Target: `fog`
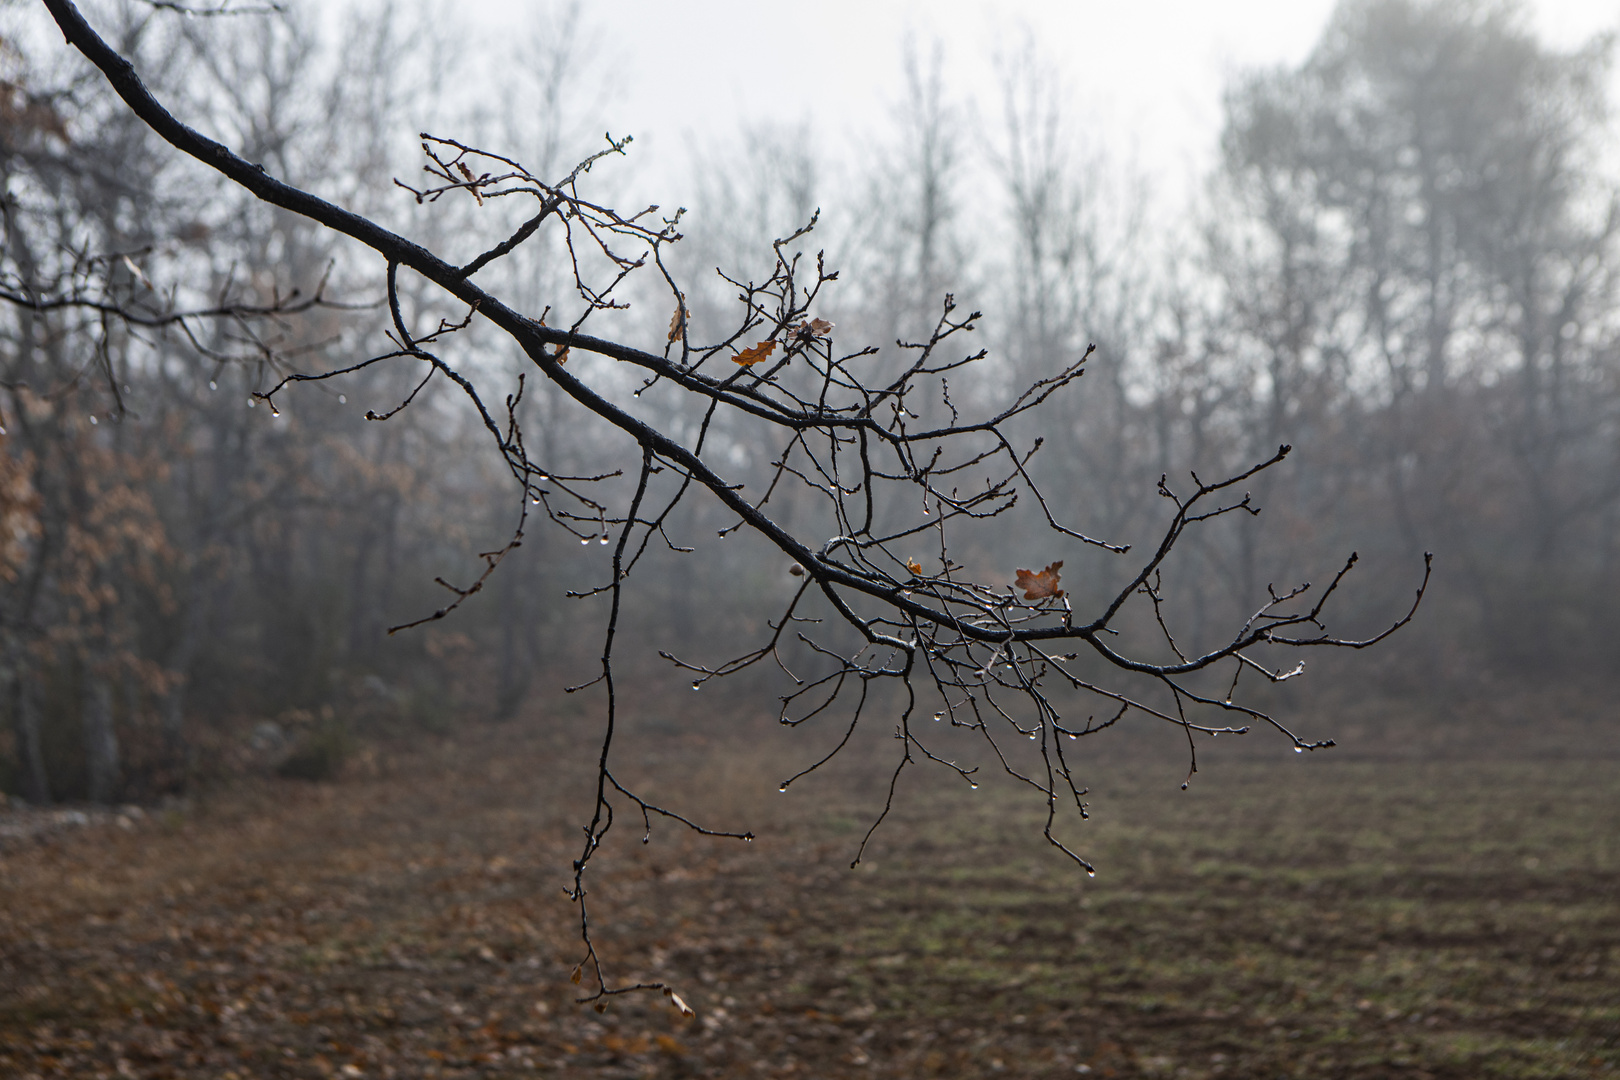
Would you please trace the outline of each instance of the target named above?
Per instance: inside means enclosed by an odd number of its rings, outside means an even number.
[[[1371,1076],[1579,1075],[1620,1066],[1614,1035],[1620,556],[1620,201],[1612,8],[1409,0],[1220,4],[183,3],[0,4],[0,1074],[30,1076]]]
[[[821,8],[813,21],[776,7],[615,5],[482,7],[476,23],[431,6],[180,19],[111,4],[101,9],[163,101],[266,168],[464,262],[519,225],[511,201],[409,196],[424,178],[416,131],[460,140],[554,178],[603,147],[602,132],[636,137],[579,180],[593,206],[686,208],[661,256],[684,298],[692,340],[730,341],[739,283],[772,275],[772,241],[818,222],[787,249],[834,271],[815,303],[841,353],[873,346],[870,371],[898,371],[952,294],[985,357],[932,390],[918,417],[1002,409],[1025,385],[1086,367],[1049,407],[1009,419],[1007,437],[1040,449],[1025,478],[1042,492],[962,530],[944,557],[1000,590],[1021,570],[1063,561],[1067,602],[1104,609],[1138,564],[1044,531],[1053,505],[1069,530],[1151,552],[1169,523],[1166,495],[1293,451],[1253,481],[1251,510],[1189,533],[1155,585],[1174,625],[1158,645],[1146,593],[1121,610],[1143,649],[1213,648],[1268,597],[1359,564],[1335,599],[1335,634],[1364,639],[1403,617],[1433,551],[1438,569],[1417,618],[1388,645],[1312,659],[1308,677],[1255,689],[1255,716],[1300,718],[1303,744],[1349,734],[1367,753],[1445,746],[1465,718],[1481,744],[1527,739],[1520,717],[1555,701],[1541,746],[1589,740],[1616,665],[1616,357],[1612,65],[1594,6],[1251,5],[1153,16],[1048,5]],[[410,741],[488,723],[546,724],[567,687],[591,680],[604,613],[592,590],[609,563],[607,518],[631,496],[623,440],[531,373],[513,410],[537,475],[603,476],[604,503],[527,500],[474,408],[390,362],[268,393],[286,378],[348,367],[389,349],[375,259],[216,180],[138,129],[30,10],[12,10],[6,404],[6,789],[34,801],[154,799],[243,766],[324,771],[369,739]],[[697,725],[773,711],[787,676],[750,667],[691,710],[658,703],[699,672],[755,647],[793,589],[782,550],[729,530],[729,510],[696,493],[674,509],[627,597],[616,661],[635,674],[627,723]],[[481,274],[523,311],[642,347],[673,341],[669,288],[642,273],[594,308],[556,233],[546,232]],[[617,362],[585,355],[571,369],[679,441],[699,430],[693,404],[655,378],[643,397]],[[742,417],[714,421],[705,450],[743,490],[777,491],[784,449]],[[442,345],[497,411],[526,364],[512,344],[477,319]],[[772,494],[781,520],[818,546],[841,527],[808,480]],[[401,286],[412,319],[464,317],[414,279]],[[898,566],[920,566],[921,548],[885,549]],[[897,530],[910,504],[904,494],[882,505]],[[219,302],[234,314],[163,321]],[[61,309],[29,309],[26,296],[59,297]]]
[[[791,5],[706,2],[679,6],[619,0],[592,6],[584,34],[609,71],[584,82],[595,127],[636,136],[638,164],[652,198],[668,201],[687,179],[694,154],[720,150],[743,129],[761,124],[804,125],[841,161],[882,142],[906,93],[900,56],[909,40],[925,52],[942,49],[948,96],[975,105],[980,123],[993,124],[998,111],[994,59],[997,52],[1017,48],[1027,33],[1039,43],[1044,61],[1065,84],[1066,102],[1090,138],[1102,144],[1113,158],[1134,163],[1173,213],[1183,210],[1216,160],[1223,88],[1242,69],[1301,63],[1316,43],[1334,5],[1326,0],[1291,3],[1254,0],[1216,5],[1182,2],[1137,5],[1038,2],[836,3],[818,5],[813,15]],[[1615,29],[1620,19],[1609,5],[1588,0],[1543,0],[1525,7],[1532,28],[1549,45],[1565,48]],[[445,19],[483,47],[498,51],[542,9],[555,13],[565,7],[494,1]],[[485,100],[501,97],[501,79],[474,83]]]

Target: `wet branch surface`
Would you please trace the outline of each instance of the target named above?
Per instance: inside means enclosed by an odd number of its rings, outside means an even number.
[[[895,795],[914,764],[974,787],[981,781],[939,749],[954,728],[976,735],[991,765],[1019,781],[1043,810],[1036,832],[1076,869],[1094,873],[1094,863],[1063,838],[1086,818],[1088,789],[1074,771],[1075,741],[1133,717],[1166,723],[1185,735],[1189,783],[1202,740],[1262,727],[1302,752],[1333,746],[1332,739],[1306,739],[1258,704],[1253,689],[1300,675],[1300,650],[1361,649],[1382,641],[1412,620],[1430,583],[1430,556],[1414,574],[1413,596],[1368,637],[1343,637],[1329,619],[1358,559],[1352,552],[1324,584],[1273,584],[1204,643],[1178,637],[1160,584],[1181,540],[1214,520],[1258,517],[1246,485],[1287,458],[1289,446],[1221,479],[1161,477],[1162,532],[1138,552],[1118,538],[1090,536],[1061,513],[1062,493],[1043,491],[1030,464],[1044,444],[1038,426],[1074,392],[1093,355],[1090,347],[1037,358],[1045,371],[969,409],[952,396],[951,379],[988,356],[969,343],[980,313],[961,312],[946,293],[931,333],[878,364],[876,347],[841,345],[818,305],[839,272],[805,250],[817,218],[773,244],[774,263],[764,281],[719,275],[736,293],[728,330],[706,344],[695,340],[684,293],[664,262],[684,212],[661,216],[656,205],[631,214],[592,201],[583,185],[594,166],[625,154],[629,139],[614,140],[559,179],[538,178],[513,157],[423,133],[424,179],[395,184],[424,208],[448,199],[531,204],[532,217],[464,263],[452,262],[367,218],[284,182],[173,116],[68,0],[43,0],[69,42],[98,68],[131,111],[172,146],[260,199],[356,240],[375,255],[392,324],[390,349],[322,371],[291,370],[258,397],[275,410],[277,395],[296,383],[340,378],[376,364],[407,364],[420,374],[414,391],[371,421],[384,422],[410,406],[433,378],[448,380],[475,413],[513,481],[514,530],[467,585],[439,578],[452,600],[393,631],[446,618],[489,581],[535,520],[614,549],[607,583],[581,586],[575,596],[608,596],[600,676],[586,684],[604,707],[581,850],[570,862],[583,956],[573,965],[586,1000],[599,1003],[630,990],[670,990],[660,979],[619,979],[606,970],[589,913],[587,870],[619,815],[676,822],[698,836],[751,840],[744,829],[650,800],[615,769],[620,713],[615,671],[621,601],[650,545],[684,550],[665,530],[675,508],[686,498],[713,498],[745,529],[775,548],[804,583],[760,647],[731,659],[664,654],[699,686],[768,663],[791,683],[778,719],[789,728],[825,711],[895,731],[887,791],[852,859],[857,863],[897,806]],[[542,379],[621,440],[618,461],[594,475],[568,476],[533,454],[519,419],[525,379]],[[546,229],[566,256],[577,313],[566,327],[509,305],[479,274]],[[1006,527],[1018,503],[1044,525],[1045,570],[972,570],[952,557],[962,537]],[[500,329],[529,364],[510,393],[455,360],[454,337],[477,320]],[[639,329],[641,344],[587,334],[629,307],[630,279],[639,273],[674,310],[666,335]],[[1064,552],[1124,559],[1119,587],[1085,608],[1059,584]],[[764,491],[748,491],[710,434],[719,427],[771,455]],[[400,301],[402,270],[434,285],[462,314],[419,324]],[[702,422],[681,437],[639,398],[647,390]],[[814,507],[789,528],[770,500],[784,484]],[[585,355],[622,364],[642,388],[627,394]],[[1152,641],[1120,635],[1147,608],[1162,633]],[[1036,744],[1036,761],[1022,758],[1025,739]]]

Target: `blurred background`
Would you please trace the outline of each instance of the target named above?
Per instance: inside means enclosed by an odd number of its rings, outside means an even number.
[[[692,308],[695,341],[721,338],[734,320],[732,277],[768,274],[773,240],[822,215],[801,246],[841,271],[824,302],[842,351],[877,344],[876,371],[932,326],[945,293],[984,315],[972,344],[990,355],[951,385],[955,401],[980,410],[1097,346],[1087,377],[1022,431],[1046,440],[1035,471],[1070,525],[1117,543],[1152,544],[1167,518],[1156,482],[1237,471],[1290,443],[1293,456],[1254,484],[1259,521],[1223,521],[1186,541],[1168,582],[1179,633],[1219,641],[1277,586],[1327,579],[1353,549],[1363,558],[1340,628],[1367,634],[1405,610],[1429,549],[1438,574],[1417,621],[1383,649],[1311,661],[1310,677],[1258,701],[1360,755],[1565,755],[1612,747],[1620,646],[1620,226],[1611,9],[1598,5],[1349,0],[1316,4],[1178,5],[1126,16],[1097,5],[869,5],[581,4],[287,6],[279,14],[189,19],[142,4],[88,4],[95,22],[177,114],[281,176],[465,260],[514,228],[521,207],[418,203],[392,182],[420,175],[417,132],[456,137],[558,178],[611,134],[636,140],[583,181],[597,203],[689,208],[672,264]],[[243,768],[325,778],[366,742],[406,745],[506,723],[592,732],[590,707],[561,692],[594,676],[602,602],[564,598],[603,579],[609,549],[532,520],[523,545],[453,618],[389,637],[449,599],[434,578],[467,585],[516,527],[520,495],[466,404],[438,383],[385,424],[365,420],[407,396],[420,374],[390,364],[254,402],[284,371],[338,368],[387,349],[378,262],[307,222],[257,203],[170,151],[128,113],[31,4],[0,5],[0,293],[0,787],[28,801],[147,801]],[[756,639],[792,588],[779,556],[734,535],[714,503],[692,498],[670,523],[692,555],[659,554],[640,579],[621,652],[642,729],[678,732],[773,720],[779,683],[763,672],[693,696],[656,650],[716,663]],[[962,540],[952,557],[993,577],[1059,558],[1080,611],[1125,578],[1120,559],[1054,551],[1031,519],[1013,516]],[[520,408],[531,445],[557,474],[596,474],[627,462],[625,444],[531,380]],[[129,306],[342,302],[263,321],[216,319],[145,330],[81,307],[39,310],[30,299],[73,291]],[[555,239],[539,238],[480,279],[535,314],[573,312],[572,278]],[[524,366],[513,347],[475,325],[445,348],[499,402]],[[650,293],[594,332],[661,349],[670,305]],[[771,456],[724,426],[710,437],[738,481],[767,484]],[[636,407],[677,434],[692,431],[692,405],[650,393]],[[460,318],[427,288],[405,283],[416,319]],[[624,400],[635,386],[604,361],[577,361]],[[778,515],[814,513],[785,494]]]

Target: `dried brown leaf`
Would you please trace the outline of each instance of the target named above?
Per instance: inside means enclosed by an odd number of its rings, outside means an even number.
[[[682,294],[680,300],[670,321],[668,333],[668,340],[672,342],[681,337],[685,329],[689,313],[684,302],[684,294]]]
[[[1032,600],[1047,598],[1061,598],[1065,591],[1058,586],[1062,561],[1055,561],[1038,573],[1027,569],[1016,569],[1016,587],[1025,590],[1023,599]]]
[[[777,342],[767,339],[750,348],[742,350],[733,360],[737,365],[748,367],[761,362],[768,358],[775,349]]]
[[[826,338],[834,327],[833,323],[825,319],[818,318],[811,320],[802,321],[793,328],[793,332],[796,338],[802,342]]]

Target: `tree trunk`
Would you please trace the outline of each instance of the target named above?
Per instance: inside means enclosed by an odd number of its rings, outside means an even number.
[[[83,731],[88,779],[87,796],[91,802],[109,803],[116,794],[119,780],[119,748],[113,722],[113,702],[111,688],[106,678],[93,670],[86,673],[85,694],[83,706]]]
[[[9,677],[17,751],[20,759],[22,796],[29,802],[36,805],[47,805],[52,802],[49,780],[45,765],[41,739],[41,719],[37,695],[21,662],[10,666]]]

